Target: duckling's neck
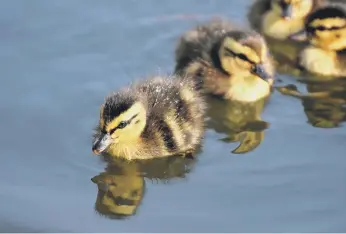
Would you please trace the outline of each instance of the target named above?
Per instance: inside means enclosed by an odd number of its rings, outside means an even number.
[[[330,51],[319,48],[314,46],[310,46],[304,49],[300,55],[299,62],[302,67],[308,71],[314,73],[325,76],[345,76],[344,72],[340,68],[340,62],[338,58],[339,53],[345,53],[345,50],[335,51]]]
[[[132,160],[138,158],[138,155],[140,155],[140,153],[138,149],[140,149],[141,141],[139,140],[134,140],[133,142],[129,143],[119,143],[110,145],[110,146],[107,151],[111,155],[113,155],[118,157],[123,158],[127,160]]]
[[[282,17],[275,12],[271,11],[269,11],[264,17],[262,24],[262,30],[264,34],[270,37],[281,40],[286,39],[291,35],[298,32],[304,28],[304,19],[305,17],[296,18],[288,20],[283,19]]]
[[[251,75],[244,77],[233,75],[229,80],[229,89],[226,93],[226,98],[229,99],[242,102],[252,102],[257,101],[266,97],[270,95],[270,82],[265,81],[257,76]]]

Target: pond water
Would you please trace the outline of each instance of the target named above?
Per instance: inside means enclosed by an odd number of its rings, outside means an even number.
[[[118,163],[109,165],[91,152],[91,131],[97,123],[99,108],[106,94],[136,79],[152,74],[171,72],[174,65],[173,53],[176,37],[199,21],[222,14],[238,22],[244,22],[247,8],[251,1],[145,0],[108,1],[74,0],[47,1],[43,0],[0,1],[0,68],[1,122],[0,151],[2,159],[0,166],[0,232],[226,232],[346,232],[346,150],[345,108],[343,104],[317,103],[304,101],[275,92],[261,115],[249,107],[248,119],[255,120],[249,131],[237,134],[228,130],[234,127],[230,121],[239,118],[239,109],[217,102],[206,133],[203,147],[196,160],[170,159],[137,164]],[[302,92],[310,88],[288,75],[278,75],[287,84],[295,84]],[[118,185],[110,198],[102,189],[113,183]],[[118,206],[106,207],[99,204],[102,199],[113,199]],[[323,118],[332,121],[328,128],[321,128]],[[314,114],[317,108],[324,110],[319,119]],[[340,92],[341,85],[334,85]],[[224,110],[218,116],[217,111]]]

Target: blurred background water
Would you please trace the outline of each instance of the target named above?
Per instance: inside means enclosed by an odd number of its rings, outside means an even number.
[[[183,232],[346,232],[346,167],[344,113],[342,109],[337,126],[329,128],[316,127],[310,122],[301,101],[275,92],[260,118],[270,125],[261,134],[256,148],[245,154],[230,153],[240,144],[231,140],[219,140],[228,136],[214,127],[207,130],[203,148],[196,162],[190,163],[181,160],[156,162],[150,165],[118,165],[118,169],[110,168],[91,152],[91,138],[92,130],[98,120],[99,106],[108,93],[132,81],[154,73],[164,74],[172,71],[174,64],[173,52],[177,37],[197,22],[218,15],[223,15],[237,22],[246,23],[245,14],[251,1],[204,0],[174,1],[145,0],[109,1],[73,0],[48,1],[40,0],[2,0],[0,4],[0,75],[1,79],[0,124],[2,131],[0,138],[0,152],[2,161],[0,165],[0,231],[9,232]],[[115,219],[96,211],[98,196],[102,196],[98,188],[108,181],[115,181],[122,186],[121,194],[133,189],[135,214],[126,219]],[[289,75],[279,75],[285,82],[297,85],[299,89],[305,90],[306,86]]]

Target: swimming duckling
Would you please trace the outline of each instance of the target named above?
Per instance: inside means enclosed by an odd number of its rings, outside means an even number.
[[[247,17],[251,27],[257,31],[262,33],[266,36],[279,40],[284,40],[289,38],[293,34],[298,32],[304,28],[304,23],[307,16],[316,9],[323,6],[327,3],[327,0],[256,0],[250,8]],[[338,1],[336,0],[328,0],[331,1]]]
[[[253,31],[242,29],[238,29],[228,21],[221,19],[215,19],[200,25],[182,35],[178,41],[175,53],[176,64],[175,68],[175,72],[193,79],[208,93],[216,95],[226,99],[244,102],[252,102],[269,96],[274,77],[274,70],[264,38],[259,34]]]
[[[298,65],[309,72],[323,76],[341,77],[346,75],[346,4],[335,4],[318,10],[311,14],[307,19],[305,29],[310,45],[303,49],[298,58]]]
[[[179,77],[164,77],[158,76],[152,78],[140,81],[133,84],[112,94],[105,99],[105,103],[101,106],[100,115],[100,121],[94,136],[94,141],[92,149],[95,154],[99,154],[105,151],[109,156],[121,157],[128,160],[139,159],[148,159],[152,158],[186,153],[187,152],[191,155],[200,144],[201,139],[204,132],[204,121],[205,105],[203,97],[197,92],[194,84],[191,80]]]

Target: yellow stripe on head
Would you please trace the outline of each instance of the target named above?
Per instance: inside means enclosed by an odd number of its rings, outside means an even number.
[[[234,39],[232,38],[226,37],[223,43],[223,47],[226,48],[230,49],[233,52],[237,54],[243,54],[250,60],[255,63],[260,63],[261,60],[255,51],[249,47],[243,45]]]
[[[344,18],[336,17],[334,18],[316,19],[312,21],[309,25],[311,27],[316,28],[320,26],[323,26],[327,28],[338,27],[345,27],[346,25],[346,20]]]
[[[122,113],[109,122],[106,127],[106,131],[108,132],[114,128],[118,126],[121,121],[127,121],[137,114],[141,114],[146,113],[145,109],[142,103],[138,102],[135,102],[130,108],[126,110]]]

